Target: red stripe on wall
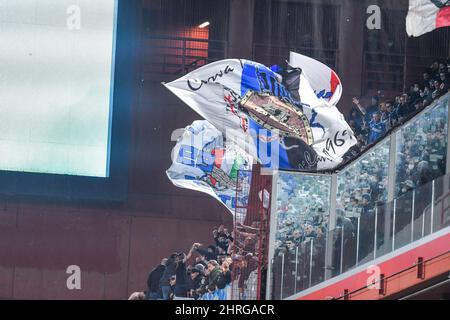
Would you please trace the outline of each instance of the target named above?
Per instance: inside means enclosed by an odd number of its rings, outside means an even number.
[[[410,250],[391,259],[378,264],[382,273],[387,277],[414,265],[417,261],[417,257],[421,257],[425,260],[428,260],[448,251],[450,240],[450,233],[427,243]],[[371,274],[364,271],[348,276],[347,278],[311,293],[305,296],[298,298],[300,300],[324,300],[333,297],[335,298],[341,296],[345,290],[351,292],[361,288],[367,285],[367,280]]]
[[[450,7],[445,7],[438,12],[436,19],[436,28],[447,27],[445,26],[450,26]]]

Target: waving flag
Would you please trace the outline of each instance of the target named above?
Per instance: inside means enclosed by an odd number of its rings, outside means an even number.
[[[435,29],[443,27],[450,26],[450,0],[409,0],[409,9],[406,21],[406,29],[409,36],[417,37],[434,30]]]
[[[198,191],[205,193],[217,199],[229,209],[232,213],[245,214],[244,209],[236,210],[236,205],[240,208],[245,207],[248,200],[248,193],[250,186],[251,175],[248,170],[252,167],[253,159],[235,144],[226,144],[221,132],[219,131],[207,121],[203,120],[198,120],[186,128],[173,150],[172,155],[173,164],[166,172],[169,178],[175,186]]]
[[[310,85],[306,75],[300,69],[290,68],[286,69],[283,75],[275,72],[261,64],[246,60],[230,59],[208,64],[165,86],[209,122],[225,136],[235,143],[266,167],[277,169],[291,169],[303,171],[314,171],[333,168],[341,162],[341,157],[356,141],[350,128],[336,107],[323,98],[319,98]]]
[[[312,58],[297,53],[291,52],[290,55],[290,66],[301,68],[305,77],[316,94],[318,98],[324,99],[332,105],[336,105],[339,101],[342,95],[342,83],[336,72],[324,64]]]

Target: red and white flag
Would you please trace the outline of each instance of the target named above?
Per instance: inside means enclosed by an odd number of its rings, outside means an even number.
[[[441,27],[450,26],[450,0],[409,0],[409,11],[406,20],[406,29],[409,36],[417,37]]]

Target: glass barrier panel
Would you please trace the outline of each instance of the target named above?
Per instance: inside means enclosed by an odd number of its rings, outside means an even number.
[[[411,189],[430,182],[440,176],[445,175],[447,142],[448,104],[448,98],[440,101],[433,107],[419,116],[415,120],[401,128],[396,134],[397,151],[396,160],[396,195],[398,196],[409,191]]]
[[[450,192],[448,184],[448,176],[444,176],[439,178],[434,181],[434,201],[433,224],[433,232],[439,231],[446,226],[445,219],[446,221],[445,213],[448,206],[448,200],[450,196]]]
[[[341,257],[342,261],[341,263],[342,269],[342,273],[356,266],[357,264],[357,231],[358,219],[354,217],[349,218],[343,217],[341,228],[342,229],[341,234],[342,255]]]
[[[359,232],[357,234],[358,238],[357,241],[357,245],[358,265],[363,264],[369,261],[373,260],[374,252],[375,223],[375,214],[376,212],[375,207],[364,207],[358,219]]]
[[[340,232],[343,238],[341,242],[343,245],[341,259],[342,257],[342,273],[360,264],[371,260],[374,255],[375,221],[375,208],[377,204],[387,202],[387,196],[389,153],[390,146],[389,139],[386,139],[356,162],[338,174],[336,224],[339,228],[343,227]]]
[[[277,251],[274,256],[272,261],[271,282],[271,299],[276,300],[281,300],[283,297],[283,292],[284,272],[284,253]]]
[[[311,287],[312,281],[312,266],[313,268],[312,262],[313,244],[312,239],[308,240],[302,244],[304,253],[303,258],[304,269],[303,270],[303,280],[305,287],[305,289]]]
[[[296,293],[295,288],[295,267],[297,263],[295,252],[296,254],[295,246],[291,246],[291,247],[284,251],[284,271],[283,276],[284,274],[283,281],[283,298],[289,297]]]
[[[314,282],[322,281],[325,276],[325,254],[322,248],[328,228],[328,223],[330,207],[330,201],[331,175],[310,175],[282,172],[278,174],[276,201],[276,215],[275,246],[274,265],[277,264],[276,268],[283,275],[281,280],[275,273],[275,269],[272,273],[274,287],[273,294],[277,297],[288,297],[308,287]]]
[[[446,227],[450,225],[450,191],[446,191],[450,189],[450,175],[445,177],[444,178],[444,192],[445,196],[443,199],[443,207],[441,215],[442,227],[442,228]]]
[[[369,206],[373,207],[375,203],[385,203],[387,199],[388,170],[389,158],[389,139],[387,139],[376,147],[372,149],[364,156],[356,162],[345,169],[338,175],[337,205],[338,210],[343,210],[347,218],[359,216],[362,208]]]
[[[312,256],[311,260],[312,264],[311,269],[311,285],[313,286],[325,280],[325,260],[327,241],[326,232],[321,232],[323,233],[318,234],[315,239],[311,240],[312,242]]]
[[[388,203],[378,206],[376,209],[377,226],[376,231],[376,249],[375,256],[378,257],[382,256],[392,251],[392,231],[393,203]]]
[[[411,237],[412,225],[414,220],[413,213],[413,192],[410,190],[409,192],[405,193],[396,200],[395,211],[395,220],[394,218],[395,226],[395,238],[394,249],[400,248],[409,243],[411,243]]]
[[[335,228],[335,229],[329,231],[329,235],[328,237],[332,242],[332,253],[331,272],[331,276],[334,277],[342,273],[341,263],[342,251],[343,246],[342,245],[342,229],[341,224],[337,224]],[[338,219],[338,223],[340,223]]]
[[[387,197],[390,139],[385,140],[337,175],[336,212],[335,230],[328,231],[330,206],[331,176],[281,172],[278,177],[275,211],[277,217],[275,235],[275,254],[273,258],[272,289],[274,298],[285,298],[325,280],[327,266],[325,262],[327,241],[331,241],[331,276],[335,276],[413,242],[448,225],[450,221],[450,182],[448,177],[444,177],[446,160],[448,97],[422,114],[410,124],[400,129],[395,135],[397,146],[396,164],[395,200],[387,204]]]
[[[413,240],[417,240],[429,234],[431,230],[431,214],[432,192],[432,183],[427,183],[416,188],[415,191],[415,220],[414,227]]]

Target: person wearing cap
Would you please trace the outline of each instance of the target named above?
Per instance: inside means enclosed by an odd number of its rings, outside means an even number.
[[[371,201],[371,195],[368,193],[364,193],[362,196],[362,206],[365,207],[369,205]]]
[[[195,269],[199,270],[200,275],[204,276],[205,269],[205,265],[201,263],[199,263],[195,265],[194,268],[197,268]]]
[[[203,274],[203,266],[200,264],[191,269],[189,276],[187,280],[187,284],[188,296],[197,300],[199,297],[198,289],[200,288],[202,282]]]

